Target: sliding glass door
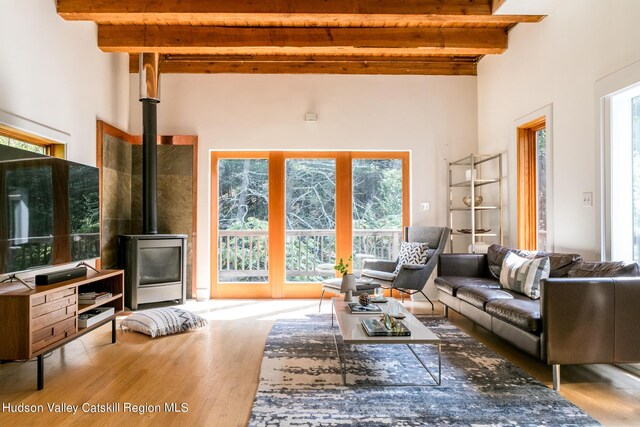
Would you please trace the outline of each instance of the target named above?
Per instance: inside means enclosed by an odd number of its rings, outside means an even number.
[[[354,255],[354,269],[358,271],[363,259],[370,258],[396,259],[402,234],[402,225],[409,225],[408,198],[409,152],[376,153],[354,152],[216,152],[212,153],[212,215],[211,264],[212,298],[243,298],[320,297],[322,280],[335,277],[334,265],[337,259]]]
[[[335,275],[333,268],[336,250],[335,226],[336,188],[336,160],[331,159],[287,158],[285,162],[285,187],[286,191],[285,206],[285,218],[286,240],[285,253],[287,282],[316,283]]]
[[[405,222],[403,218],[403,169],[403,159],[388,158],[382,159],[362,158],[352,160],[353,210],[353,251],[355,255],[355,268],[360,269],[364,260],[368,258],[374,258],[388,260],[395,260],[399,254],[399,250],[402,239],[402,227]]]
[[[268,227],[269,221],[268,198],[268,159],[220,159],[218,163],[218,222],[217,256],[218,260],[217,280],[221,283],[268,283]]]

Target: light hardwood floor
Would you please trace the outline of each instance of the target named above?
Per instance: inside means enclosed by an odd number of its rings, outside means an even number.
[[[209,321],[209,326],[198,331],[151,340],[144,335],[118,330],[118,344],[110,345],[110,326],[106,326],[53,352],[46,360],[45,390],[35,391],[35,362],[0,364],[0,405],[13,404],[44,405],[42,414],[0,412],[0,426],[27,425],[75,425],[110,426],[135,425],[206,426],[241,426],[247,424],[257,384],[264,343],[275,318],[298,317],[317,312],[317,300],[219,300],[204,303],[188,302],[187,307],[204,315]],[[605,425],[640,425],[640,379],[612,366],[563,367],[561,394]],[[449,320],[548,385],[551,381],[550,367],[516,351],[500,340],[453,312]],[[120,411],[116,413],[50,413],[46,403],[87,404],[107,404],[120,402]],[[162,405],[174,402],[188,404],[188,413],[149,412],[142,414],[124,411],[124,403],[139,405]],[[413,312],[430,312],[427,304],[422,302],[406,302]],[[324,302],[323,312],[330,312],[330,303]]]

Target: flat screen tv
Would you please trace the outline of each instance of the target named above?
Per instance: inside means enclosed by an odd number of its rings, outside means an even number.
[[[52,157],[44,156],[5,146],[0,145],[0,275],[95,258],[100,256],[99,199],[99,174],[97,168]]]

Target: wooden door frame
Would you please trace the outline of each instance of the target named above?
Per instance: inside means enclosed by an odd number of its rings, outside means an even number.
[[[538,233],[537,218],[537,150],[536,133],[546,127],[546,117],[543,116],[517,127],[517,201],[518,249],[537,250],[537,237]]]
[[[321,283],[312,283],[286,282],[285,264],[279,260],[284,259],[286,247],[285,206],[285,187],[286,183],[285,166],[287,159],[335,159],[336,166],[336,257],[348,258],[352,251],[353,228],[352,209],[352,159],[397,159],[402,161],[402,176],[403,180],[402,195],[402,226],[410,226],[410,151],[300,151],[296,150],[248,151],[213,150],[210,157],[211,219],[210,223],[211,233],[210,252],[211,298],[251,298],[320,298],[322,287]],[[269,211],[269,238],[269,280],[264,283],[218,283],[218,255],[218,163],[219,159],[266,159],[270,162],[268,167]],[[348,203],[340,203],[339,200],[348,200]]]

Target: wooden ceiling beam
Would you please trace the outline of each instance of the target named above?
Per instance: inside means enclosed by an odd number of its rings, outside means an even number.
[[[162,74],[177,73],[208,73],[291,74],[305,73],[322,74],[378,74],[397,75],[401,74],[422,75],[477,75],[477,56],[458,57],[436,56],[389,56],[303,55],[162,55],[160,69]],[[138,55],[130,54],[130,73],[138,73]]]
[[[174,73],[277,73],[278,66],[284,67],[282,73],[300,72],[305,73],[340,73],[348,69],[348,74],[400,74],[445,75],[476,75],[478,56],[397,56],[311,55],[161,55],[160,69],[163,74]],[[139,56],[131,53],[129,71],[137,74]]]
[[[535,23],[540,21],[545,17],[540,15],[437,15],[433,14],[421,15],[402,15],[398,14],[376,15],[350,15],[340,14],[336,15],[320,14],[253,14],[249,15],[237,14],[195,14],[185,13],[175,14],[123,13],[107,15],[96,14],[69,15],[62,15],[66,20],[84,20],[93,21],[98,24],[115,25],[196,25],[246,27],[273,26],[294,27],[386,27],[390,26],[405,27],[490,26],[505,26],[518,23]]]
[[[268,2],[242,2],[234,0],[208,0],[170,1],[144,0],[112,1],[80,0],[58,0],[57,6],[59,15],[68,20],[90,20],[99,24],[122,25],[197,25],[250,27],[259,26],[314,27],[383,27],[387,26],[410,27],[481,25],[503,26],[521,22],[539,22],[543,16],[527,15],[492,15],[490,0],[407,0],[400,2],[393,0],[366,1],[362,0],[334,0],[320,1],[298,0],[272,0]]]
[[[314,61],[224,61],[168,62],[161,65],[162,74],[175,73],[190,73],[209,74],[232,73],[257,74],[357,74],[392,75],[477,75],[477,67],[475,63],[403,61],[377,61],[324,61],[320,62]]]
[[[376,55],[390,51],[409,54],[481,55],[503,53],[507,47],[507,32],[501,28],[478,28],[471,31],[459,28],[257,28],[214,27],[202,26],[125,26],[99,25],[98,30],[98,47],[106,52],[127,52],[132,53],[153,52],[177,54],[229,54],[289,53],[295,54],[349,53],[356,52]]]
[[[477,69],[476,64],[460,63],[404,62],[377,61],[365,62],[287,62],[283,63],[273,62],[225,62],[221,63],[213,62],[205,63],[201,62],[191,63],[168,63],[163,73],[193,73],[208,74],[219,73],[268,74],[317,74],[400,75],[477,75]]]
[[[366,15],[387,14],[410,15],[492,15],[492,0],[366,0],[281,0],[259,1],[215,0],[57,0],[57,10],[59,15],[69,20],[92,20],[96,17],[103,19],[116,18],[120,15],[180,15],[186,13],[195,15],[212,14],[285,14]]]

